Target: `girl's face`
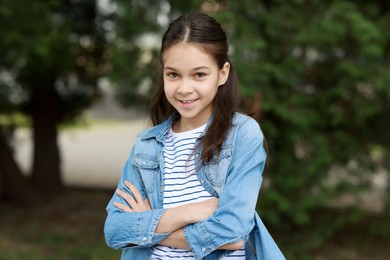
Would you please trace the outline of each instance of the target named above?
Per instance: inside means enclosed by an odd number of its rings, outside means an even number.
[[[194,44],[181,42],[174,45],[165,51],[163,55],[163,74],[165,95],[170,103],[181,115],[181,120],[173,126],[175,131],[178,132],[189,130],[199,127],[207,122],[213,111],[212,102],[220,85],[225,83],[229,74],[230,65],[227,61],[221,70],[210,55],[205,52],[198,46]]]

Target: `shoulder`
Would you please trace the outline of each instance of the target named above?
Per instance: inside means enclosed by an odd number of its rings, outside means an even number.
[[[237,129],[237,134],[241,135],[257,137],[263,137],[263,133],[262,132],[259,124],[256,120],[249,116],[238,112],[237,112],[233,115],[233,119],[232,123],[233,127]]]
[[[241,113],[239,112],[235,112],[233,115],[233,117],[232,122],[233,126],[241,126],[245,124],[252,125],[259,125],[256,120],[249,116]]]
[[[172,118],[174,117],[170,117],[163,122],[159,124],[142,131],[137,136],[137,140],[144,140],[152,138],[157,138],[162,137],[165,132],[171,127],[173,119]]]
[[[233,121],[232,128],[230,134],[229,142],[231,142],[236,149],[248,149],[253,146],[256,146],[262,144],[264,140],[264,136],[259,124],[256,120],[249,116],[241,113],[236,112],[233,117]]]
[[[143,139],[149,137],[147,136],[155,135],[152,133],[156,133],[158,128],[158,124],[157,126],[150,127],[144,130],[139,133],[138,132],[137,139]]]
[[[159,143],[158,140],[160,139],[159,128],[158,126],[154,126],[149,128],[142,131],[138,134],[134,143],[133,148],[134,163],[137,164],[137,160],[139,159],[142,163],[148,160],[157,160],[158,156],[159,147]]]
[[[237,158],[265,158],[266,154],[264,148],[264,136],[261,129],[259,124],[256,120],[249,116],[239,113],[235,113],[233,119],[233,123],[231,131],[229,137],[228,141],[232,146],[233,151],[233,155]]]

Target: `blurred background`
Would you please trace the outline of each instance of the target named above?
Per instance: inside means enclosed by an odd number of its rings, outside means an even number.
[[[148,102],[158,70],[158,54],[162,35],[171,20],[188,11],[200,11],[215,17],[226,30],[231,47],[229,56],[240,78],[241,109],[258,120],[267,139],[269,156],[257,210],[288,259],[390,259],[390,180],[389,176],[390,122],[390,1],[381,0],[366,1],[360,0],[287,0],[194,0],[190,1],[168,0],[0,0],[0,259],[118,259],[121,253],[106,247],[103,236],[105,207],[114,191],[121,172],[137,133],[150,125],[148,118]]]

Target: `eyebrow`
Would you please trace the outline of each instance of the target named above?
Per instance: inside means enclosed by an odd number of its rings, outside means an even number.
[[[200,66],[198,67],[193,68],[190,70],[194,71],[204,69],[209,69],[210,71],[210,67],[204,66]],[[177,71],[177,69],[173,67],[169,66],[164,67],[164,70],[170,70]]]

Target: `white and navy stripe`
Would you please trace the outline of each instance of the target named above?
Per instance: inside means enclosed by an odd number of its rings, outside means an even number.
[[[209,199],[213,197],[209,192],[204,189],[195,173],[196,166],[192,154],[194,150],[196,140],[203,132],[206,126],[205,124],[199,128],[181,133],[174,133],[172,129],[165,134],[165,142],[163,151],[164,161],[164,175],[163,208],[171,208],[190,203],[199,202]],[[154,250],[151,259],[194,259],[192,252],[185,250],[164,246],[157,246]],[[235,251],[232,255],[222,259],[237,260],[241,260],[245,259],[245,249]]]

